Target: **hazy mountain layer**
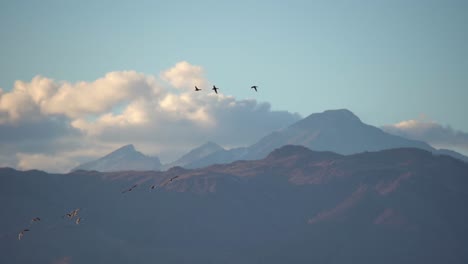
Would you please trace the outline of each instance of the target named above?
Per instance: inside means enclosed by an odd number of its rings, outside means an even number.
[[[340,110],[329,110],[322,113],[314,113],[303,119],[280,131],[273,132],[247,148],[224,150],[219,151],[186,165],[189,168],[197,168],[215,164],[229,163],[238,160],[250,160],[261,159],[267,156],[273,150],[282,146],[290,144],[304,146],[317,151],[331,151],[342,154],[351,154],[363,152],[406,147],[424,149],[439,154],[447,154],[468,162],[468,158],[462,155],[453,151],[441,150],[437,150],[424,142],[407,139],[402,137],[389,134],[376,127],[364,123],[350,111],[345,109]]]
[[[92,171],[92,170],[104,172],[119,171],[134,170],[138,170],[142,171],[147,170],[159,170],[162,165],[158,157],[150,157],[143,154],[135,149],[133,145],[130,144],[122,147],[101,158],[97,160],[82,164],[73,169],[73,171],[80,170],[87,170]]]
[[[304,146],[317,151],[331,151],[342,154],[351,154],[369,151],[375,151],[387,149],[407,147],[417,148],[430,151],[436,154],[448,155],[468,162],[468,158],[454,151],[446,150],[437,150],[426,143],[389,134],[376,127],[365,124],[349,110],[342,109],[338,110],[329,110],[322,113],[315,113],[303,119],[280,131],[276,131],[264,137],[254,144],[248,147],[244,147],[227,150],[212,142],[208,142],[190,151],[177,160],[168,164],[161,165],[159,159],[146,156],[139,152],[131,145],[125,146],[98,160],[86,163],[79,166],[73,170],[117,171],[122,170],[165,170],[175,166],[181,166],[187,168],[200,168],[215,164],[224,164],[239,160],[251,160],[262,159],[275,149],[290,144]]]
[[[172,167],[179,166],[185,166],[203,158],[216,152],[223,151],[224,149],[220,146],[217,144],[213,142],[208,142],[190,151],[177,160],[171,163],[167,164],[163,166],[164,169],[168,169]]]

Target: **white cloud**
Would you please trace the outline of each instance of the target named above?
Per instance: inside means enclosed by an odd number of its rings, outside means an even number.
[[[16,152],[17,167],[22,169],[41,168],[51,171],[68,171],[76,163],[102,155],[122,145],[132,143],[148,155],[159,155],[163,161],[170,161],[194,147],[211,140],[225,146],[245,146],[253,143],[261,137],[276,129],[286,126],[299,119],[299,115],[283,111],[272,111],[268,103],[260,103],[255,100],[240,100],[222,93],[216,95],[207,89],[198,92],[192,91],[195,84],[202,88],[207,85],[203,68],[184,61],[176,64],[173,68],[163,72],[160,78],[168,82],[172,87],[161,86],[159,78],[134,71],[112,72],[94,81],[73,83],[37,76],[29,82],[17,81],[11,91],[0,93],[0,155],[9,155]],[[178,90],[172,88],[183,88]]]
[[[412,139],[424,141],[438,148],[445,148],[462,149],[468,152],[468,133],[455,130],[449,126],[444,126],[434,121],[418,120],[406,120],[395,124],[382,126],[382,129],[387,132],[392,134],[401,136]]]
[[[158,106],[161,111],[167,114],[167,117],[173,120],[186,120],[191,121],[199,125],[213,125],[214,121],[211,115],[208,111],[208,103],[212,100],[213,96],[208,95],[204,97],[199,96],[193,92],[183,93],[178,95],[174,94],[168,94],[160,101]]]
[[[206,87],[208,83],[204,76],[204,69],[200,66],[192,65],[185,61],[183,61],[178,63],[172,68],[166,71],[161,74],[162,79],[168,82],[174,87],[179,89],[183,88],[188,89],[194,89],[194,86],[198,86],[199,88]]]
[[[77,83],[73,85],[68,83],[63,83],[56,93],[51,97],[49,102],[42,108],[45,113],[52,114],[64,114],[72,118],[81,117],[88,114],[101,114],[109,111],[115,106],[121,103],[125,103],[140,97],[147,97],[159,94],[161,90],[157,84],[154,77],[131,71],[124,72],[113,72],[106,74],[106,76],[91,83],[83,82]]]
[[[18,161],[17,168],[23,170],[37,169],[42,170],[49,172],[65,172],[78,165],[77,161],[70,160],[69,158],[58,155],[53,156],[41,154],[37,154],[17,153],[17,157]]]
[[[45,115],[64,115],[71,118],[82,118],[90,115],[101,114],[108,112],[114,107],[123,104],[127,103],[139,97],[144,97],[159,96],[163,89],[157,84],[156,80],[153,76],[149,76],[133,71],[125,71],[123,72],[110,72],[103,77],[92,82],[79,82],[75,83],[63,82],[57,82],[51,79],[40,76],[36,76],[29,82],[17,81],[14,86],[11,92],[0,94],[0,123],[13,122],[29,119],[36,117],[40,114]]]
[[[39,108],[34,102],[32,97],[30,93],[31,91],[28,86],[22,82],[18,81],[15,84],[15,88],[10,92],[0,94],[0,124],[8,122],[16,123],[25,118],[32,119],[38,116]],[[35,82],[34,78],[32,82]]]
[[[85,118],[77,118],[71,122],[71,126],[79,130],[84,132],[89,135],[98,135],[107,127],[111,127],[117,129],[124,127],[139,126],[143,126],[147,124],[150,120],[149,116],[151,111],[150,105],[148,107],[148,102],[142,98],[139,98],[129,103],[121,114],[116,114],[112,112],[108,112],[100,116],[93,121],[89,121]]]

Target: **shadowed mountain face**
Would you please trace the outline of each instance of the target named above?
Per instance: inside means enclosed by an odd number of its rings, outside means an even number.
[[[10,169],[0,169],[0,204],[3,213],[0,228],[0,263],[51,263],[64,259],[74,263],[349,263],[468,263],[468,214],[465,203],[468,199],[468,164],[447,156],[435,156],[428,151],[407,148],[364,153],[345,156],[330,152],[316,152],[300,146],[286,146],[272,152],[263,160],[243,161],[191,170],[175,167],[165,172],[120,172],[104,173],[79,171],[64,175],[48,174],[37,171],[20,172]],[[79,207],[82,219],[79,225],[61,216]],[[25,226],[30,229],[19,242],[16,236]],[[33,217],[42,217],[39,223],[29,223]]]
[[[161,164],[159,158],[155,157],[149,157],[136,150],[133,145],[130,144],[122,147],[101,158],[97,160],[82,164],[72,170],[72,171],[81,170],[87,170],[92,171],[92,170],[104,172],[118,171],[139,170],[157,170],[161,168]]]
[[[219,164],[232,162],[236,160],[249,160],[262,159],[275,149],[290,144],[304,146],[317,151],[331,151],[342,154],[352,154],[367,151],[375,151],[387,149],[407,147],[408,148],[417,148],[430,151],[439,154],[447,154],[463,160],[468,161],[468,158],[456,152],[443,150],[439,151],[433,148],[426,143],[420,141],[412,140],[389,134],[376,127],[362,123],[360,119],[351,112],[345,109],[339,110],[329,110],[322,113],[316,113],[309,116],[280,131],[273,132],[248,148],[243,148],[228,150],[222,150],[186,165],[189,168],[198,168],[214,164]]]

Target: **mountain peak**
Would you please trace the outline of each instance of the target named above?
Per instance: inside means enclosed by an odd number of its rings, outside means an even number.
[[[352,112],[346,109],[338,109],[336,110],[327,110],[321,113],[314,113],[290,126],[294,128],[306,129],[312,127],[318,127],[329,126],[331,125],[335,127],[338,125],[362,124],[361,120]]]
[[[136,156],[134,155],[141,156],[139,155],[143,156],[143,154],[136,150],[133,144],[129,144],[121,147],[104,156],[104,158],[109,157],[113,157],[120,156],[124,157],[125,156]]]
[[[349,118],[361,121],[360,120],[354,113],[347,109],[333,109],[331,110],[327,110],[323,112],[322,111],[322,115],[335,116],[333,117],[342,118]]]
[[[158,169],[162,166],[158,157],[151,157],[147,156],[140,152],[136,150],[133,144],[129,144],[121,147],[115,150],[101,158],[97,160],[92,161],[82,164],[72,170],[85,170],[108,171],[133,170],[153,170]]]
[[[128,151],[136,151],[136,150],[133,144],[128,144],[126,145],[125,145],[121,147],[114,151],[112,152]]]
[[[314,151],[330,151],[341,154],[351,154],[366,151],[374,151],[392,148],[409,147],[415,147],[429,150],[433,150],[430,146],[422,142],[410,140],[388,134],[377,128],[364,123],[353,113],[346,109],[339,109],[335,110],[329,110],[319,113],[314,113],[303,119],[280,131],[276,131],[265,137],[255,144],[249,147],[249,154],[243,159],[257,159],[265,157],[273,150],[285,145],[302,145]]]

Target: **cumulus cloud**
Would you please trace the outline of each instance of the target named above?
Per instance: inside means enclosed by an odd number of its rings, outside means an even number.
[[[424,141],[438,148],[447,148],[460,149],[468,151],[468,133],[456,130],[449,126],[444,126],[434,121],[418,120],[407,120],[395,124],[382,126],[382,129],[387,132],[392,134],[401,136],[412,139]]]
[[[76,118],[108,112],[114,107],[120,104],[128,102],[138,97],[157,96],[162,90],[153,76],[149,76],[133,71],[125,71],[123,72],[110,72],[103,77],[92,82],[79,82],[75,83],[63,82],[57,82],[53,80],[39,75],[33,78],[30,82],[16,81],[11,92],[0,94],[0,123],[11,122],[16,122],[27,119],[37,119],[40,114],[45,115],[63,115],[72,118]]]
[[[40,95],[33,94],[30,88],[31,86],[27,85],[20,81],[16,81],[14,89],[10,92],[4,92],[0,94],[0,124],[8,122],[16,123],[21,119],[37,119],[38,115],[39,109],[38,105],[34,103],[34,96],[38,97]],[[39,88],[37,89],[42,89],[42,82],[37,82],[37,78],[34,78],[31,83],[36,83]]]
[[[78,162],[69,159],[60,155],[53,155],[53,156],[41,154],[35,154],[17,153],[18,163],[16,168],[23,170],[37,169],[46,171],[51,172],[62,172],[67,171],[76,166],[79,165]]]
[[[183,61],[178,63],[172,68],[166,71],[161,74],[162,79],[166,81],[176,88],[194,89],[194,86],[202,87],[206,87],[208,83],[204,76],[204,69],[200,66],[192,65],[185,61]]]
[[[12,155],[16,159],[16,167],[23,169],[42,168],[51,171],[67,170],[72,168],[75,163],[97,158],[122,145],[131,143],[146,154],[157,155],[164,161],[169,162],[193,148],[208,141],[214,141],[226,147],[245,146],[253,143],[261,137],[274,130],[282,128],[298,120],[301,116],[284,111],[273,111],[268,103],[261,103],[254,100],[241,100],[223,93],[215,94],[207,89],[197,92],[193,92],[193,86],[206,87],[209,82],[204,78],[204,68],[184,61],[163,72],[157,77],[133,71],[111,72],[94,81],[73,83],[37,76],[30,81],[17,81],[11,90],[0,93],[0,156]]]

